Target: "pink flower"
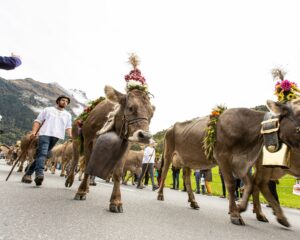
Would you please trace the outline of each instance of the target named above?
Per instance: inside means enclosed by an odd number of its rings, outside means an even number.
[[[281,87],[285,92],[286,90],[286,92],[291,90],[291,86],[292,86],[290,81],[288,80],[283,80],[281,83]]]

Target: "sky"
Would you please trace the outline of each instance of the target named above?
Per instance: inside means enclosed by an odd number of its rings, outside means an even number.
[[[85,91],[91,100],[104,95],[104,85],[110,85],[119,91],[125,93],[125,82],[124,77],[132,68],[127,62],[129,54],[133,52],[140,56],[141,63],[139,67],[149,86],[149,91],[155,96],[151,101],[157,107],[149,129],[154,133],[167,128],[176,122],[210,114],[212,108],[219,104],[224,104],[228,107],[252,107],[264,104],[267,99],[277,100],[273,94],[275,85],[271,73],[272,68],[280,67],[287,71],[286,79],[296,82],[300,86],[300,39],[299,28],[300,18],[298,1],[286,0],[225,0],[106,0],[1,0],[0,15],[0,55],[5,56],[14,52],[22,57],[23,64],[15,70],[9,71],[0,70],[0,76],[9,79],[31,78],[44,83],[56,82],[67,89],[74,88]]]

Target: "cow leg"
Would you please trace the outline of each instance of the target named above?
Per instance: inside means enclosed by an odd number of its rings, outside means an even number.
[[[244,184],[244,190],[242,200],[239,204],[238,207],[240,212],[242,212],[246,211],[248,204],[249,199],[251,194],[252,194],[253,186],[253,182],[251,174],[251,172],[244,177],[243,176],[242,180]]]
[[[66,175],[65,172],[66,162],[65,161],[63,162],[62,160],[61,172],[60,176],[63,177]]]
[[[117,213],[121,213],[123,212],[123,208],[121,198],[120,184],[121,184],[123,169],[123,167],[125,163],[125,157],[123,160],[118,162],[113,172],[113,183],[114,181],[113,189],[110,200],[109,209],[112,212]]]
[[[161,179],[160,185],[159,187],[157,200],[164,201],[164,195],[163,191],[166,178],[170,165],[170,161],[165,161],[164,166],[163,164]]]
[[[89,185],[92,186],[96,186],[97,184],[95,180],[95,177],[97,176],[90,176],[90,181]]]
[[[236,225],[245,225],[245,224],[241,216],[240,215],[239,210],[235,202],[235,198],[234,194],[235,188],[235,183],[234,178],[231,172],[231,169],[227,164],[225,168],[224,165],[225,163],[226,165],[226,160],[225,159],[219,160],[221,171],[223,175],[226,187],[228,192],[229,200],[229,211],[231,222]]]
[[[255,182],[254,182],[252,194],[253,202],[253,211],[256,215],[257,220],[260,221],[265,222],[269,222],[265,215],[264,215],[262,211],[260,202],[259,197],[259,189]]]
[[[22,158],[20,160],[20,164],[18,169],[17,172],[22,172],[23,170],[23,165],[26,159],[26,154],[24,154]]]
[[[72,130],[73,138],[73,149],[71,163],[70,171],[66,179],[65,183],[65,187],[71,187],[74,181],[75,175],[75,170],[78,164],[79,158],[80,146],[80,142],[76,136],[73,132],[73,128]]]
[[[78,181],[81,181],[82,179],[83,171],[81,169],[79,172]],[[69,173],[68,178],[70,175]],[[71,171],[70,172],[71,174]],[[74,173],[73,172],[73,174],[74,174]]]
[[[199,209],[199,206],[195,199],[194,193],[193,193],[191,185],[191,169],[186,167],[183,168],[183,173],[184,175],[186,188],[188,195],[188,202],[190,202],[190,207],[194,209]]]
[[[279,203],[276,200],[270,191],[268,184],[268,182],[263,181],[259,186],[261,191],[263,195],[266,199],[272,208],[274,212],[274,216],[275,214],[277,218],[277,221],[281,224],[286,227],[290,227],[290,225],[281,208]]]
[[[88,192],[89,188],[89,184],[90,176],[87,174],[85,174],[83,179],[78,189],[76,194],[75,195],[74,199],[77,200],[86,200],[86,193]]]

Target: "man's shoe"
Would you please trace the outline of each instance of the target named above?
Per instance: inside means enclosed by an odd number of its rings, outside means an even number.
[[[24,184],[25,183],[29,184],[33,181],[32,180],[30,175],[24,175],[21,180]]]
[[[154,191],[158,189],[160,187],[156,185],[154,185],[152,189],[152,191]]]
[[[42,185],[42,184],[44,177],[43,175],[38,175],[40,176],[36,176],[34,180],[36,184],[36,186],[38,186]]]

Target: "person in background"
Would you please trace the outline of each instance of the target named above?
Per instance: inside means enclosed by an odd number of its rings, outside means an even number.
[[[212,190],[211,186],[212,178],[212,170],[210,169],[207,169],[203,170],[203,171],[205,178],[205,186],[207,193],[208,196],[212,196]]]
[[[72,125],[71,120],[71,114],[64,109],[70,102],[70,98],[62,95],[56,99],[56,107],[47,107],[38,115],[37,119],[35,119],[32,127],[31,138],[32,140],[37,134],[39,135],[38,142],[38,147],[36,157],[34,161],[27,170],[25,174],[22,178],[22,182],[30,184],[32,181],[31,176],[35,171],[35,178],[34,180],[37,186],[41,186],[44,179],[44,167],[45,161],[49,151],[52,149],[59,139],[64,139],[66,131],[70,138],[72,137],[71,129]]]
[[[200,175],[200,171],[201,170],[198,169],[194,170],[194,174],[196,183],[196,193],[199,194],[200,194],[200,181],[201,177]]]
[[[152,183],[152,190],[154,191],[159,188],[155,183],[154,180],[154,172],[155,154],[155,142],[153,139],[148,146],[144,149],[144,155],[142,165],[142,172],[137,185],[137,188],[142,189],[143,189],[142,182],[145,174],[148,169],[149,169],[150,178]]]
[[[10,70],[14,69],[22,64],[22,62],[20,56],[16,55],[13,53],[12,52],[11,56],[0,56],[0,69],[9,70]]]
[[[277,191],[276,184],[279,184],[279,181],[277,180],[269,180],[268,185],[269,188],[271,193],[274,197],[275,199],[278,203],[279,204],[280,204],[278,195]],[[267,206],[268,207],[270,207],[269,203]]]
[[[173,183],[173,187],[170,189],[178,190],[179,188],[179,182],[180,168],[177,168],[172,165],[172,171]]]

